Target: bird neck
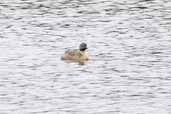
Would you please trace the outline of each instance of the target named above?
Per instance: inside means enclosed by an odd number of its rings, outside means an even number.
[[[82,54],[86,52],[81,50],[80,49],[80,53],[82,53]]]

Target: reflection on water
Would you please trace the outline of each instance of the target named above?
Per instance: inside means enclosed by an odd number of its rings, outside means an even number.
[[[26,114],[107,114],[171,114],[171,98],[171,45],[171,2],[167,0],[124,0],[119,1],[113,0],[39,0],[4,0],[0,2],[0,49],[1,52],[0,59],[0,114],[17,114],[21,113]],[[78,63],[61,61],[60,58],[66,48],[70,48],[78,46],[81,42],[86,42],[89,46],[90,61],[83,65],[79,65]]]

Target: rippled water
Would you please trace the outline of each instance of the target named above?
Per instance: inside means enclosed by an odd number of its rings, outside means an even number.
[[[0,114],[171,114],[171,0],[1,0],[0,3],[0,93]],[[88,52],[91,58],[89,62],[84,65],[80,65],[77,63],[68,63],[60,60],[62,53],[68,48],[77,48],[81,42],[87,42],[89,48]]]

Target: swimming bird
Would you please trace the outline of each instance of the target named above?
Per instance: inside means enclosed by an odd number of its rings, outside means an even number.
[[[69,60],[80,61],[78,62],[83,61],[87,61],[88,60],[88,56],[86,52],[86,51],[88,48],[87,49],[87,44],[86,43],[82,43],[79,45],[79,49],[70,50],[72,49],[65,51],[65,52],[63,56],[60,58],[63,60]]]

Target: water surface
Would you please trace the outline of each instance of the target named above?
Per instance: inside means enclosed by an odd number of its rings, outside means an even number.
[[[3,114],[91,114],[171,114],[171,39],[171,4],[170,0],[96,0],[2,0],[0,3],[0,49],[1,53],[0,58],[0,113]],[[77,63],[68,63],[60,60],[60,57],[67,48],[77,48],[81,42],[86,42],[89,48],[88,51],[91,59],[84,66]]]

